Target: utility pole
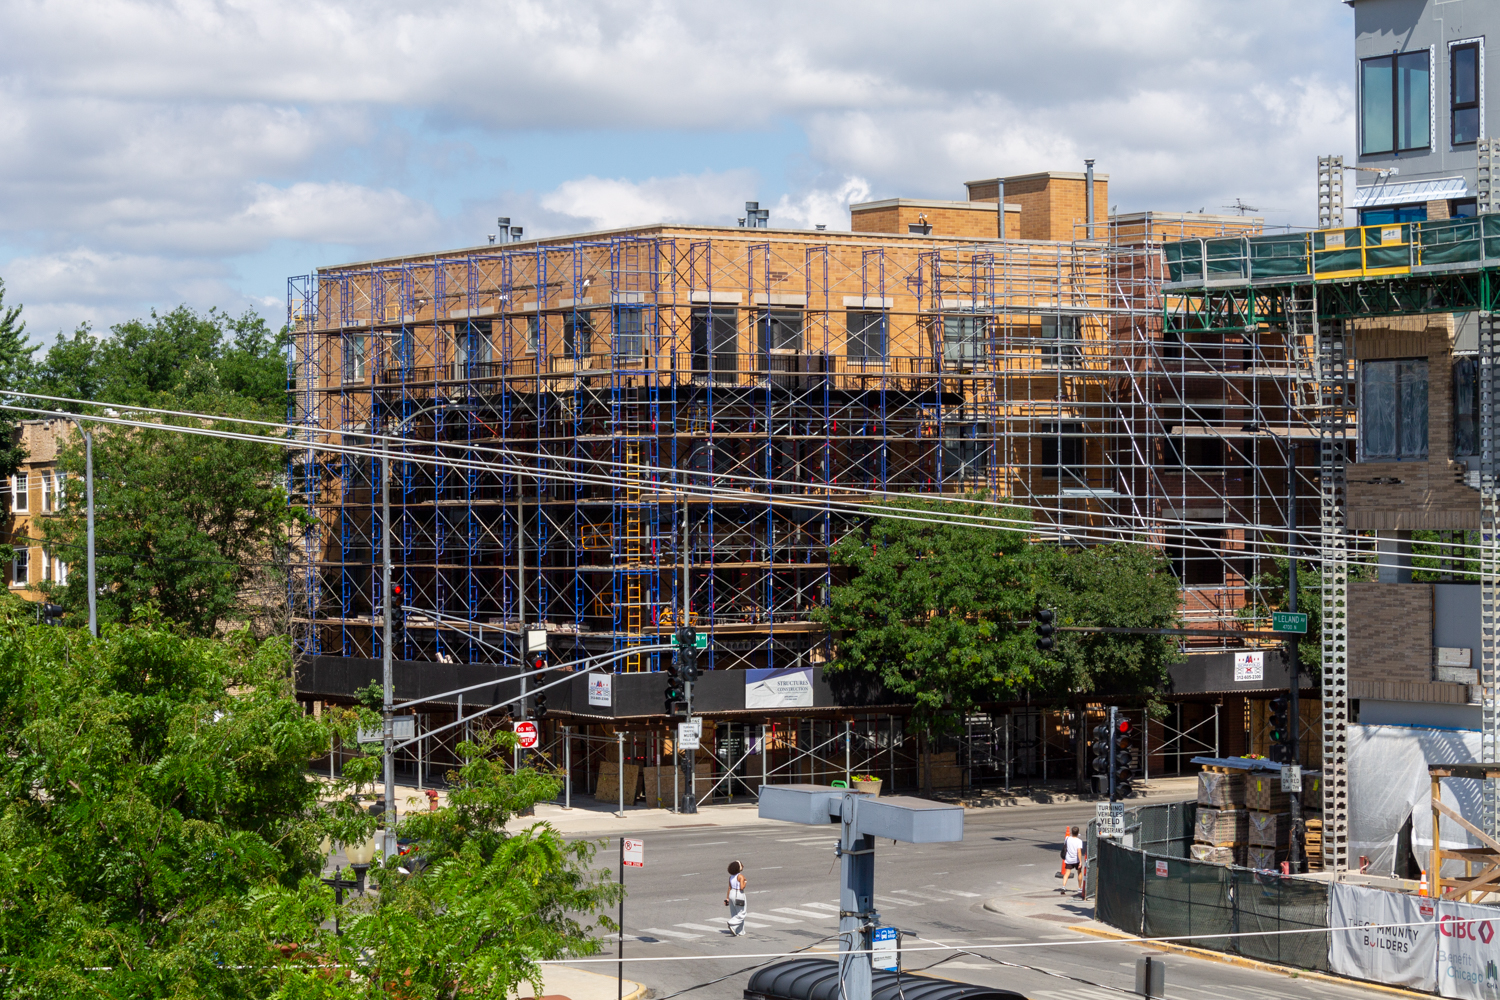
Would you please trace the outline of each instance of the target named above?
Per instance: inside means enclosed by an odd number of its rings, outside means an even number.
[[[1288,489],[1287,510],[1288,610],[1297,613],[1297,582],[1298,570],[1296,530],[1297,526],[1295,449],[1289,434],[1286,439]],[[1300,770],[1299,645],[1299,633],[1291,632],[1287,639],[1287,654],[1289,665],[1288,719],[1290,738],[1290,765]],[[1291,832],[1290,866],[1293,873],[1301,873],[1305,867],[1305,855],[1299,778],[1294,790],[1290,792]]]
[[[680,635],[687,635],[691,627],[689,615],[690,600],[689,579],[689,522],[687,497],[684,493],[682,509],[682,590]],[[692,703],[694,682],[697,673],[696,658],[696,648],[679,645],[683,666],[683,689],[686,706],[686,723],[691,728],[693,717]],[[686,795],[681,811],[688,814],[696,814],[695,766],[696,750],[688,751],[683,765],[686,769],[685,783]]]
[[[391,581],[390,508],[389,502],[390,456],[389,433],[382,434],[381,483],[382,588],[383,616],[382,667],[383,689],[383,771],[385,794],[385,833],[382,853],[385,858],[393,857],[398,851],[395,830],[395,792],[394,769],[392,614]]]

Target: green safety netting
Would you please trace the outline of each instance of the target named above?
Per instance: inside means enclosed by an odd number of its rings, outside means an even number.
[[[1484,257],[1489,258],[1500,258],[1500,214],[1488,214],[1481,217],[1484,248]]]
[[[1238,930],[1242,932],[1276,932],[1326,928],[1328,908],[1327,888],[1323,885],[1250,870],[1233,869]],[[1234,951],[1246,957],[1309,969],[1328,970],[1328,936],[1317,932],[1263,935],[1234,938]]]
[[[1165,244],[1164,249],[1168,270],[1169,280],[1174,283],[1189,280],[1199,279],[1203,278],[1202,243],[1198,240],[1184,240]]]
[[[1418,227],[1419,253],[1417,264],[1422,265],[1433,265],[1471,263],[1478,263],[1484,255],[1480,221],[1475,218],[1460,218],[1421,223]]]
[[[1093,892],[1096,900],[1094,918],[1110,926],[1136,934],[1142,932],[1142,876],[1141,855],[1107,840],[1097,841],[1095,863],[1089,865]]]
[[[1249,238],[1250,276],[1256,278],[1308,275],[1308,248],[1306,235],[1299,233],[1255,237]]]
[[[1315,273],[1323,273],[1361,270],[1363,263],[1363,252],[1360,230],[1356,228],[1317,231],[1312,234]]]
[[[1246,276],[1246,240],[1240,237],[1205,240],[1208,273],[1210,277]]]
[[[1411,224],[1394,224],[1388,225],[1370,226],[1363,229],[1365,252],[1364,267],[1368,270],[1392,268],[1405,268],[1411,266]]]

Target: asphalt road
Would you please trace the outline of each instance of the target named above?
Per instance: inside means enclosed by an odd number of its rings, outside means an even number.
[[[1092,905],[1059,895],[1057,871],[1063,826],[1088,820],[1093,806],[1071,804],[969,812],[962,843],[930,845],[876,843],[876,894],[883,921],[923,940],[904,939],[917,949],[933,942],[963,946],[1026,968],[1007,968],[967,955],[943,962],[931,971],[951,979],[1011,989],[1035,1000],[1102,1000],[1133,991],[1135,962],[1143,947],[1092,938],[1066,927],[1091,918]],[[833,830],[789,824],[697,827],[684,816],[682,827],[644,832],[646,867],[626,869],[625,957],[696,957],[698,961],[626,963],[624,977],[646,984],[660,997],[729,974],[728,979],[688,994],[695,1000],[739,1000],[750,973],[729,975],[766,959],[744,957],[755,953],[837,948],[838,873]],[[1185,1000],[1374,997],[1387,995],[1355,986],[1299,978],[1158,952],[1167,967],[1167,997]],[[749,882],[748,935],[736,939],[726,932],[724,898],[729,861],[742,860]],[[906,952],[904,969],[915,972],[949,955],[949,951]],[[984,902],[999,898],[1004,913],[986,911]],[[616,864],[616,841],[600,857]],[[589,965],[591,971],[613,974],[616,966]]]

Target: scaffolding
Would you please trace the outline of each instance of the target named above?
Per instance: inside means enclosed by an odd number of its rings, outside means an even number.
[[[409,612],[398,661],[493,662],[495,646],[521,660],[526,627],[547,629],[551,652],[572,658],[654,644],[683,617],[712,636],[703,669],[815,666],[830,657],[827,634],[813,618],[835,580],[829,549],[862,521],[851,503],[887,495],[986,496],[1026,509],[1034,522],[1084,545],[1103,537],[1140,538],[1165,550],[1183,586],[1183,619],[1206,630],[1263,629],[1269,613],[1253,583],[1284,536],[1289,448],[1311,524],[1322,467],[1319,430],[1307,421],[1313,334],[1302,343],[1253,316],[1164,308],[1165,242],[1260,232],[1254,218],[1145,214],[1112,217],[1103,240],[974,242],[902,235],[662,227],[333,267],[289,281],[289,419],[309,446],[288,460],[288,490],[315,518],[296,553],[290,594],[301,656],[381,657],[379,548],[386,530]],[[1066,778],[1078,755],[1048,741],[1039,705],[1035,720],[1009,732],[1019,777]],[[387,471],[376,458],[313,449],[318,444],[365,446],[400,427]],[[1256,646],[1257,639],[1184,638],[1192,652]],[[625,656],[616,670],[660,670],[659,652]],[[955,751],[991,764],[996,751],[971,736]],[[770,492],[770,504],[704,488],[705,484]],[[381,523],[378,483],[390,476],[391,519]],[[900,750],[887,733],[887,766]],[[797,747],[824,742],[809,731]]]

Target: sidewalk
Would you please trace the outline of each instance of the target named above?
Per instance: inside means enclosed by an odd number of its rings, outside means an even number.
[[[544,966],[543,994],[540,1000],[616,1000],[620,987],[615,975],[606,975],[565,966]],[[639,1000],[647,993],[645,986],[626,979],[623,984],[623,1000]],[[518,986],[517,1000],[528,1000],[536,995],[530,984],[523,983]]]
[[[752,797],[737,802],[701,805],[695,814],[674,813],[667,809],[628,806],[623,817],[616,814],[617,803],[597,801],[590,795],[573,795],[571,810],[556,802],[538,803],[533,816],[516,817],[506,826],[512,833],[540,821],[548,822],[565,835],[605,834],[702,827],[752,826],[777,822],[759,819],[757,801]],[[1027,796],[1021,788],[1009,795],[988,788],[961,801],[967,811],[1003,807],[1015,808],[1096,801],[1096,796],[1078,794],[1058,788],[1036,788]],[[1178,801],[1196,797],[1197,776],[1161,778],[1137,784],[1138,795],[1126,801],[1127,807],[1151,800]],[[431,801],[426,791],[409,784],[396,785],[397,806],[403,813],[427,810]],[[436,799],[439,808],[447,805],[447,789],[438,789]],[[957,797],[939,796],[940,801],[958,802]]]

